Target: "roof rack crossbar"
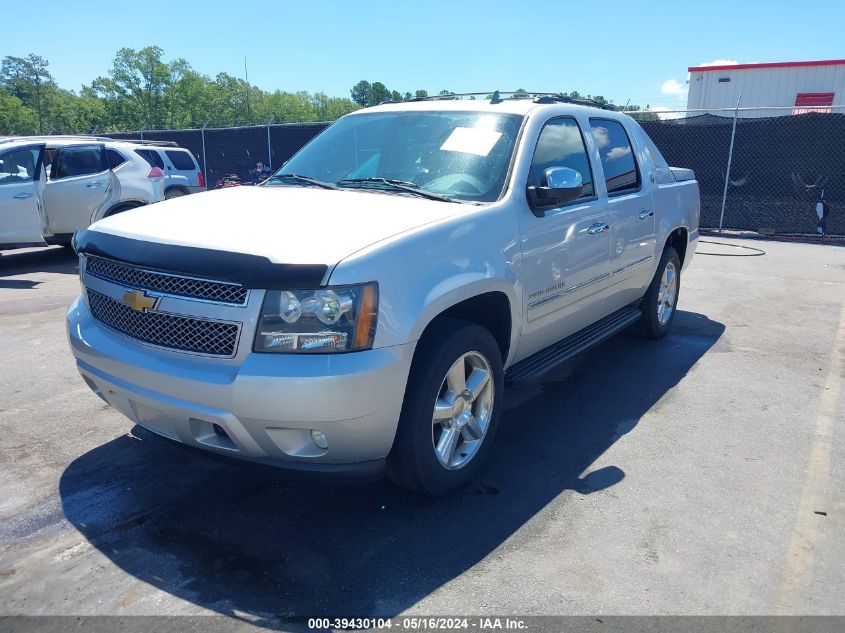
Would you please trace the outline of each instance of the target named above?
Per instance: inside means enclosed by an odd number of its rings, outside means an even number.
[[[126,139],[104,138],[101,140],[108,140],[118,142],[123,142],[142,145],[166,147],[180,147],[177,142],[173,141],[140,139]]]
[[[593,99],[580,97],[573,97],[560,93],[549,93],[536,96],[533,101],[536,103],[563,103],[595,107],[607,110],[617,110],[611,103],[597,101]]]
[[[413,102],[424,101],[453,100],[468,97],[476,97],[481,96],[492,101],[490,103],[500,103],[506,95],[509,99],[532,99],[537,103],[564,103],[588,106],[615,111],[615,107],[611,104],[581,97],[571,97],[558,91],[494,91],[484,92],[451,93],[439,95],[431,95],[423,97],[415,97],[409,100]]]

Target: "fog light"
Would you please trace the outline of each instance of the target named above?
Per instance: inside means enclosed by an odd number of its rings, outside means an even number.
[[[317,430],[311,430],[312,439],[316,446],[322,449],[328,449],[328,440],[324,434]]]

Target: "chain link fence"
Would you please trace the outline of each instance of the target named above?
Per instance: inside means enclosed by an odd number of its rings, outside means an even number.
[[[700,184],[702,205],[701,224],[702,228],[720,228],[756,231],[766,233],[805,235],[810,234],[845,235],[845,106],[824,109],[803,108],[794,114],[794,108],[744,108],[716,111],[683,111],[660,113],[661,120],[653,120],[654,113],[632,112],[671,165],[692,168]]]
[[[757,231],[764,233],[805,235],[810,234],[845,235],[845,106],[834,106],[822,111],[807,109],[793,113],[793,108],[742,108],[726,110],[653,112],[629,112],[645,129],[671,165],[693,169],[700,184],[702,206],[701,227]],[[328,126],[329,122],[244,127],[126,132],[112,137],[173,141],[193,152],[204,172],[209,190],[220,185],[224,177],[235,174],[245,183],[258,181],[277,169],[305,144]]]
[[[244,183],[260,181],[276,170],[303,146],[328,126],[330,122],[311,122],[260,126],[179,130],[144,130],[109,135],[113,138],[172,141],[193,153],[204,173],[208,190],[221,185],[224,177],[235,175]]]

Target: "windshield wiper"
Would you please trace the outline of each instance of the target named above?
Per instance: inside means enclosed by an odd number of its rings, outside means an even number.
[[[369,178],[355,178],[341,179],[337,184],[341,186],[374,184],[379,185],[383,185],[395,190],[411,193],[419,196],[438,201],[459,203],[459,201],[444,195],[439,194],[422,190],[418,184],[408,181],[376,177]]]
[[[268,184],[273,181],[278,180],[293,180],[327,189],[340,189],[334,184],[322,181],[313,177],[296,174],[287,173],[285,174],[277,174],[271,177],[267,182]]]
[[[340,180],[339,183],[373,183],[393,185],[410,187],[415,189],[419,189],[419,185],[414,182],[396,179],[391,179],[380,177],[371,177],[367,178],[349,178]]]

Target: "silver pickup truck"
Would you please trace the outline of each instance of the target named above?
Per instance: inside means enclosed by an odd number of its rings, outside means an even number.
[[[559,96],[501,99],[427,100],[373,107],[345,116],[309,143],[262,186],[234,188],[168,201],[101,220],[75,237],[84,292],[68,310],[69,339],[80,373],[93,391],[136,423],[164,437],[213,452],[294,469],[371,478],[384,473],[403,486],[434,495],[457,490],[475,476],[491,452],[507,383],[539,381],[581,352],[630,325],[652,339],[665,335],[674,321],[682,272],[691,262],[698,238],[699,192],[692,171],[670,167],[637,122],[618,112],[571,103]]]

